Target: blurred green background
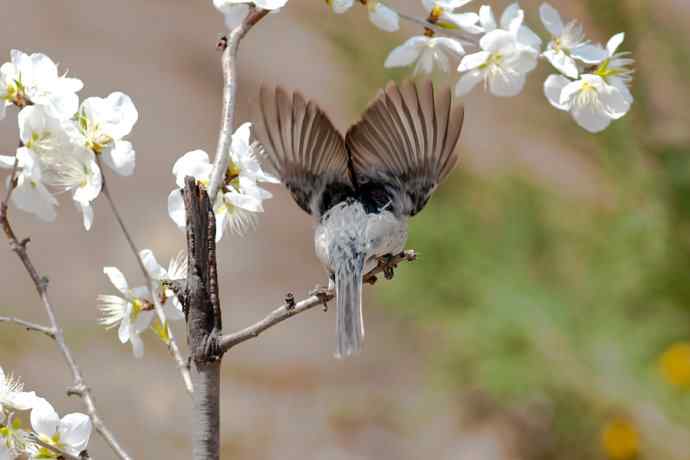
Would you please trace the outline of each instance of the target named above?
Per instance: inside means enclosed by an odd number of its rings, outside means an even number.
[[[545,62],[531,76],[523,95],[505,100],[477,92],[466,98],[466,123],[460,144],[461,164],[412,224],[408,247],[418,250],[419,261],[399,267],[395,279],[367,290],[367,338],[362,356],[342,362],[332,359],[334,314],[307,313],[240,347],[225,359],[223,371],[223,458],[284,459],[600,460],[690,460],[690,83],[690,5],[687,0],[553,0],[564,17],[581,19],[591,40],[602,43],[619,30],[627,32],[623,48],[637,58],[633,110],[601,135],[590,135],[547,104],[540,86],[551,71]],[[213,153],[220,109],[220,68],[214,45],[223,23],[208,1],[148,0],[50,2],[28,0],[11,6],[16,20],[0,31],[0,52],[7,57],[10,48],[45,52],[87,83],[83,97],[121,90],[133,96],[141,116],[132,138],[138,153],[137,176],[110,180],[139,246],[153,248],[163,263],[185,243],[166,215],[164,200],[173,185],[170,169],[176,157],[198,147]],[[67,334],[111,427],[139,458],[183,458],[188,448],[189,403],[163,347],[149,336],[145,360],[133,361],[130,350],[97,327],[96,294],[112,293],[100,267],[114,264],[134,279],[138,270],[103,203],[97,205],[94,230],[84,233],[77,213],[63,196],[58,223],[45,227],[16,211],[14,220],[21,234],[31,234],[41,270],[48,274]],[[411,69],[384,70],[387,53],[420,28],[406,24],[400,33],[388,34],[371,27],[362,6],[336,17],[322,1],[291,0],[282,13],[267,17],[242,43],[239,121],[253,119],[260,82],[298,88],[321,103],[343,132],[386,80],[409,77]],[[256,232],[243,239],[226,239],[219,248],[225,327],[236,330],[259,319],[279,303],[288,289],[299,295],[326,279],[312,254],[312,223],[278,186]],[[49,397],[61,413],[80,409],[80,402],[63,397],[69,378],[52,346],[43,339],[0,328],[0,365],[21,375],[27,387]],[[2,253],[0,313],[42,321],[40,305],[12,253]],[[521,1],[529,25],[543,37],[537,1]],[[2,123],[0,143],[5,152],[15,148],[16,127]],[[424,14],[416,0],[391,2],[408,14]],[[97,438],[91,450],[101,458],[113,458]],[[498,0],[490,2],[498,13],[511,2]],[[433,76],[438,83],[453,83],[446,75]]]

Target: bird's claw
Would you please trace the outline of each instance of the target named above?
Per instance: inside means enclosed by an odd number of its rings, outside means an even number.
[[[330,300],[331,295],[328,288],[321,286],[317,285],[314,289],[309,292],[309,295],[318,297],[321,301],[323,306],[323,310],[324,312],[328,311],[328,300]]]

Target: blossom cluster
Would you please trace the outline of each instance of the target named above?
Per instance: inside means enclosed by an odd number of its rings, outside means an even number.
[[[9,107],[16,106],[19,110],[17,115],[20,145],[14,155],[0,155],[0,168],[13,170],[15,181],[7,187],[14,187],[12,201],[18,208],[33,214],[45,221],[55,221],[58,203],[53,191],[70,191],[76,206],[82,211],[84,228],[90,230],[93,220],[93,202],[101,192],[102,182],[101,161],[121,175],[132,175],[135,165],[135,152],[131,143],[125,139],[138,119],[138,113],[129,96],[120,92],[114,92],[105,98],[90,97],[80,102],[77,94],[83,87],[82,80],[59,74],[57,65],[46,55],[39,53],[29,55],[17,50],[11,50],[11,60],[0,67],[0,119],[5,117]]]
[[[257,157],[259,151],[258,144],[251,142],[251,123],[243,123],[232,136],[230,150],[230,162],[224,177],[224,181],[216,196],[213,206],[216,222],[216,241],[220,241],[227,230],[242,236],[255,225],[257,213],[263,212],[263,201],[272,197],[271,193],[260,187],[259,182],[276,183],[280,181],[263,170]],[[186,227],[186,212],[182,192],[186,176],[194,177],[202,187],[208,187],[213,168],[207,153],[201,150],[195,150],[185,154],[175,162],[172,171],[176,178],[177,187],[168,196],[168,211],[171,218],[181,230]]]
[[[109,329],[118,328],[118,337],[121,343],[130,343],[135,357],[140,358],[144,355],[144,345],[140,335],[150,328],[164,343],[169,344],[170,337],[168,321],[177,321],[185,318],[182,306],[174,291],[176,282],[180,282],[186,279],[187,273],[187,256],[181,251],[177,256],[171,259],[167,269],[160,265],[150,249],[141,250],[139,256],[150,277],[154,283],[154,299],[149,288],[144,286],[131,288],[122,272],[116,267],[104,267],[104,273],[108,278],[113,286],[119,291],[119,295],[98,295],[98,301],[102,314],[100,324]],[[160,304],[164,313],[164,321],[154,323],[156,299]]]
[[[92,431],[92,423],[87,415],[80,413],[70,413],[61,418],[49,402],[34,392],[25,392],[22,383],[11,375],[6,375],[2,367],[0,367],[0,460],[13,460],[19,458],[42,459],[53,459],[64,458],[64,453],[77,457],[86,450]],[[20,413],[29,413],[30,427],[25,427],[20,417]]]
[[[581,25],[576,20],[565,24],[557,10],[547,3],[540,5],[540,19],[551,37],[544,48],[542,39],[524,23],[525,14],[517,3],[508,6],[498,21],[489,5],[481,6],[478,13],[457,13],[456,10],[472,0],[422,0],[430,14],[424,35],[413,37],[391,52],[385,62],[385,67],[400,67],[415,64],[415,72],[431,73],[436,64],[442,72],[448,72],[450,59],[460,60],[457,69],[459,77],[454,90],[458,96],[464,96],[480,83],[493,95],[506,97],[518,95],[524,88],[527,75],[536,68],[540,59],[546,60],[560,73],[551,75],[544,82],[544,92],[551,105],[560,110],[570,112],[575,121],[583,128],[594,133],[604,130],[611,122],[624,116],[630,109],[633,97],[629,89],[633,72],[630,67],[634,62],[627,52],[617,52],[625,36],[620,33],[611,38],[606,46],[592,43],[586,39]],[[462,32],[462,39],[451,37],[436,37],[432,24]]]

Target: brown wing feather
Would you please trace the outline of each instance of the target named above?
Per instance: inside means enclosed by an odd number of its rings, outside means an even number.
[[[311,214],[318,216],[343,194],[352,188],[349,170],[349,158],[343,139],[323,111],[298,93],[290,94],[280,87],[273,91],[262,86],[260,93],[261,118],[257,126],[257,138],[263,144],[269,164],[290,192],[293,198],[302,209]]]
[[[361,120],[348,130],[345,143],[351,157],[354,178],[361,189],[365,184],[381,183],[392,198],[398,193],[405,196],[397,206],[399,212],[412,216],[423,208],[436,186],[444,180],[454,167],[458,159],[455,149],[461,131],[464,118],[464,107],[459,104],[453,105],[450,90],[436,91],[430,81],[415,83],[389,84],[377,97],[365,112]]]

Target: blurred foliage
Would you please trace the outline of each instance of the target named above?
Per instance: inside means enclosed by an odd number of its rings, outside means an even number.
[[[585,152],[598,167],[607,186],[605,194],[596,203],[557,192],[518,174],[486,178],[458,169],[411,226],[409,246],[420,253],[419,265],[401,267],[393,284],[376,291],[391,311],[404,316],[432,337],[428,358],[441,386],[451,394],[470,388],[481,388],[507,407],[539,398],[548,401],[554,441],[540,459],[690,459],[690,395],[682,383],[690,373],[686,342],[690,340],[690,144],[668,145],[651,133],[654,112],[650,82],[639,72],[634,87],[636,102],[633,112],[593,140],[596,148]],[[625,47],[639,57],[644,40],[656,43],[654,68],[685,77],[690,61],[690,45],[682,45],[672,23],[657,23],[648,2],[613,0],[589,0],[585,2],[600,36],[627,31]],[[380,46],[370,47],[343,33],[333,32],[329,37],[355,69],[377,68],[396,42],[384,37]],[[352,103],[360,111],[372,89],[400,73],[371,74]],[[574,130],[562,134],[573,137],[590,135]],[[678,90],[687,99],[679,106],[690,104],[690,92]]]

